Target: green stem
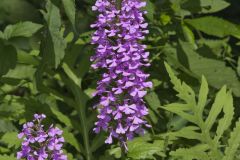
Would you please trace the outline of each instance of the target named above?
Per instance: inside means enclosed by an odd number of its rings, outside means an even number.
[[[75,107],[78,113],[80,118],[80,122],[82,129],[83,139],[84,143],[84,147],[86,152],[85,157],[86,155],[86,160],[92,160],[92,153],[90,147],[89,139],[88,134],[88,128],[86,124],[87,124],[85,111],[87,98],[86,96],[80,87],[77,85],[75,83],[71,78],[64,76],[66,75],[61,74],[61,76],[66,82],[66,83],[72,91],[72,92],[74,96],[76,105]]]
[[[166,136],[164,140],[164,148],[163,152],[164,152],[166,156],[167,154],[169,142],[169,136]],[[167,129],[167,134],[168,132],[172,132],[172,131],[170,123],[167,123],[167,127],[166,125]],[[172,122],[173,117],[173,113],[170,113],[169,120],[169,122]],[[165,157],[162,157],[162,160],[165,160]]]
[[[210,146],[211,151],[212,149],[212,154],[211,152],[212,156],[214,153],[214,157],[217,157],[217,159],[221,159],[221,153],[217,148],[217,147],[214,143],[213,138],[212,140],[210,133],[209,135],[209,130],[206,130],[205,124],[203,120],[202,119],[202,110],[201,113],[199,113],[195,115],[197,118],[197,125],[200,127],[203,141]],[[193,106],[197,106],[196,102]],[[196,114],[196,111],[195,112]]]
[[[121,148],[121,160],[125,160],[126,158],[126,152],[124,147],[122,145]]]
[[[84,145],[86,152],[86,156],[87,160],[91,160],[92,158],[92,154],[90,148],[88,133],[88,129],[86,123],[87,125],[85,110],[85,106],[82,100],[83,98],[82,93],[81,95],[80,90],[76,85],[73,89],[72,87],[74,93],[76,102],[77,104],[77,108],[80,118],[80,122],[81,122],[83,135]]]
[[[122,0],[118,0],[116,1],[117,7],[117,9],[120,10],[121,8],[121,6]]]

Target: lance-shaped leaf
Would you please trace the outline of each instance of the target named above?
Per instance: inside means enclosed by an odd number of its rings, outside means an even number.
[[[43,61],[47,62],[51,65],[55,66],[56,69],[65,55],[66,41],[65,43],[63,36],[61,31],[60,33],[61,27],[61,20],[59,8],[52,3],[51,1],[47,1],[46,8],[47,12],[42,11],[42,13],[47,24],[48,28],[46,32],[45,36],[42,41],[41,46],[41,50],[43,57]]]
[[[173,137],[180,137],[190,139],[197,140],[201,140],[202,138],[201,133],[198,133],[199,128],[195,126],[187,126],[189,127],[185,127],[180,130],[175,132],[171,132],[167,133],[168,136]]]
[[[227,130],[231,124],[232,120],[234,116],[234,115],[233,98],[230,92],[227,92],[227,94],[225,98],[226,101],[225,102],[223,107],[223,111],[224,115],[222,119],[220,119],[218,125],[215,138],[214,139],[215,143],[217,143],[222,136],[225,130]]]
[[[182,118],[187,120],[191,122],[196,124],[197,122],[197,121],[196,117],[192,114],[191,113],[192,106],[188,104],[172,103],[173,104],[169,104],[162,108],[164,108],[164,109],[176,114],[182,117]]]
[[[224,86],[218,93],[212,106],[208,116],[205,122],[205,124],[206,128],[205,126],[206,131],[209,131],[212,127],[213,125],[216,121],[218,116],[222,110],[225,102],[226,102],[227,93],[226,92],[226,86]]]
[[[197,107],[196,109],[196,113],[198,117],[202,117],[203,112],[207,101],[208,92],[209,90],[207,82],[205,77],[203,75],[202,77],[202,81],[199,93],[199,94],[198,98],[199,96]]]
[[[75,0],[62,0],[63,5],[67,16],[71,23],[74,29],[75,29],[75,23],[76,13],[75,4]]]

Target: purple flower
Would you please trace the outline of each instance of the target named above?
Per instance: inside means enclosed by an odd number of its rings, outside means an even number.
[[[64,133],[60,129],[51,125],[47,131],[44,130],[44,125],[41,124],[42,120],[43,120],[47,117],[43,114],[34,114],[34,119],[32,122],[28,122],[23,125],[22,133],[21,131],[18,135],[19,140],[20,139],[24,138],[23,139],[21,150],[17,154],[17,158],[18,160],[22,159],[33,160],[45,160],[49,159],[54,160],[67,160],[67,156],[63,154],[62,147],[64,142],[64,138],[62,137],[62,133]]]
[[[148,60],[149,52],[145,51],[146,46],[139,43],[148,32],[147,27],[148,26],[143,17],[146,12],[142,11],[142,7],[146,6],[146,2],[142,0],[122,0],[121,7],[118,9],[116,0],[97,0],[95,5],[92,7],[93,11],[98,11],[99,13],[97,21],[90,26],[97,29],[92,37],[92,44],[96,44],[96,54],[91,57],[92,65],[92,69],[101,69],[105,71],[102,75],[102,79],[97,84],[97,91],[93,94],[100,97],[100,101],[98,105],[98,112],[99,110],[98,121],[94,124],[97,126],[93,129],[97,133],[103,130],[109,132],[109,136],[105,142],[111,144],[114,138],[118,139],[121,143],[122,146],[126,148],[126,141],[133,139],[134,135],[144,133],[143,127],[150,127],[144,118],[148,113],[148,110],[143,100],[143,98],[147,93],[146,89],[152,87],[152,83],[147,81],[149,74],[144,73],[143,68],[149,66]]]
[[[63,131],[56,127],[57,128],[53,128],[51,125],[51,129],[50,127],[48,134],[50,137],[53,137],[57,135],[62,135]]]

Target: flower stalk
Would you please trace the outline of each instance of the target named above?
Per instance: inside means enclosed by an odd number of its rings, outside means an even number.
[[[127,140],[132,140],[136,134],[144,134],[144,127],[150,127],[144,117],[148,114],[148,110],[143,99],[147,92],[147,88],[152,88],[152,83],[146,80],[149,76],[149,74],[144,73],[143,68],[150,66],[148,58],[149,53],[145,51],[147,45],[142,45],[140,42],[148,32],[147,27],[148,26],[143,17],[146,12],[141,9],[147,5],[143,0],[97,0],[95,5],[91,8],[95,11],[99,12],[98,19],[91,27],[96,29],[96,30],[92,37],[92,44],[96,44],[96,54],[91,57],[92,65],[92,69],[101,69],[105,71],[102,75],[102,79],[98,83],[97,90],[93,95],[100,97],[100,101],[96,106],[99,112],[98,120],[95,124],[94,132],[98,133],[102,130],[107,131],[109,135],[105,142],[109,144],[113,143],[114,139],[118,140],[122,148],[127,152]]]
[[[49,159],[54,160],[67,160],[67,156],[63,153],[62,147],[64,142],[64,138],[62,136],[63,131],[56,127],[50,126],[48,130],[44,130],[44,126],[42,122],[46,117],[46,115],[42,114],[35,114],[34,116],[34,120],[23,125],[23,128],[21,133],[19,133],[18,138],[20,139],[24,138],[23,139],[21,150],[17,154],[17,158],[18,160],[22,159],[33,160],[39,159],[37,160],[45,160]]]

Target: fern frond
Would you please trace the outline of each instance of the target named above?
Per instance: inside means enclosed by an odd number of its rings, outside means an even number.
[[[207,153],[206,152],[209,148],[209,146],[207,145],[198,145],[193,147],[188,149],[189,148],[180,148],[175,151],[170,152],[170,155],[174,157],[184,157],[184,159],[197,160],[210,160],[210,159]]]
[[[230,138],[228,141],[228,145],[226,149],[225,150],[225,155],[222,160],[233,160],[236,152],[238,148],[240,145],[240,121],[239,119],[236,123],[236,127],[234,129],[231,133]]]
[[[206,155],[212,160],[222,159],[223,157],[222,144],[219,142],[224,133],[230,126],[234,115],[233,98],[231,92],[227,91],[227,87],[223,86],[217,94],[213,104],[208,114],[206,120],[203,116],[203,112],[207,103],[209,90],[207,81],[203,75],[202,81],[198,98],[198,102],[196,102],[195,94],[190,87],[175,76],[169,65],[165,63],[168,72],[175,89],[178,93],[178,97],[184,101],[184,103],[176,103],[165,105],[164,109],[178,115],[182,118],[196,125],[196,128],[189,128],[185,127],[178,131],[169,133],[169,137],[180,137],[190,139],[194,139],[199,141],[201,145],[206,145],[210,148],[204,153],[200,153],[192,147],[188,148],[181,148],[173,152],[171,152],[173,156],[177,156],[181,157],[185,159],[200,159],[207,160]],[[225,152],[225,160],[233,160],[234,154],[240,144],[240,122],[238,122],[235,129],[232,133],[229,141],[229,145]],[[213,129],[214,124],[218,124],[215,133],[217,134],[213,134],[214,127]],[[194,157],[194,153],[199,153],[198,157]]]
[[[183,83],[176,77],[171,68],[167,63],[165,63],[166,69],[169,74],[172,84],[174,85],[174,89],[178,92],[178,95],[177,96],[182,99],[188,102],[190,102],[194,104],[195,104],[195,94],[191,87],[187,85],[187,84],[183,82]]]
[[[202,81],[200,89],[198,98],[198,102],[196,110],[196,116],[200,117],[198,118],[202,117],[203,112],[207,101],[208,92],[209,92],[208,84],[205,77],[203,75],[202,77]]]
[[[219,120],[218,127],[217,126],[216,136],[214,138],[215,143],[217,143],[223,134],[226,129],[228,129],[231,124],[234,114],[234,111],[233,100],[232,96],[230,92],[228,92],[226,96],[226,100],[224,104],[223,110],[224,114],[223,118]]]
[[[210,130],[215,122],[216,122],[216,120],[218,116],[222,110],[225,102],[226,100],[227,95],[226,90],[226,86],[224,86],[217,94],[217,95],[211,109],[209,114],[205,122],[205,131],[210,131]]]
[[[170,132],[166,134],[170,137],[180,137],[190,139],[197,140],[201,141],[202,139],[202,137],[200,133],[196,131],[200,130],[199,129],[198,127],[194,126],[189,126],[185,127],[180,130],[175,132]]]
[[[192,107],[191,105],[187,104],[174,103],[172,104],[166,105],[164,108],[164,109],[169,111],[170,112],[174,113],[178,115],[184,119],[188,120],[188,121],[193,123],[195,124],[197,123],[197,119],[196,118],[193,114],[189,114],[189,111],[191,111]]]

